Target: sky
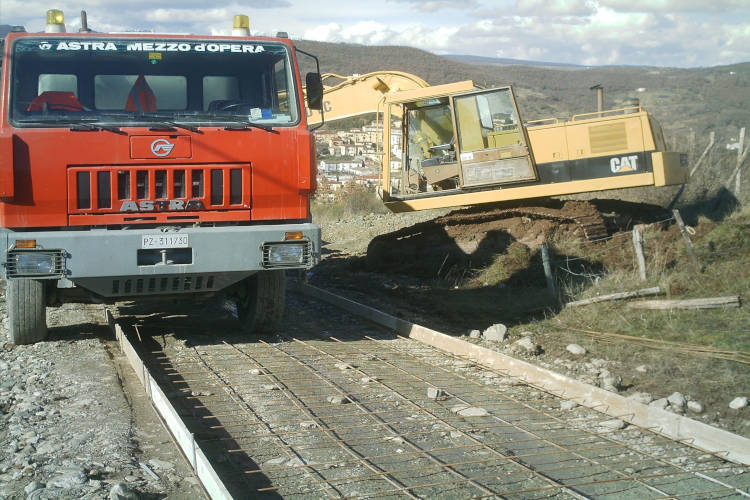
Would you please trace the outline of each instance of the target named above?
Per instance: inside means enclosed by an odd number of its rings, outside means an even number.
[[[314,2],[302,0],[212,0],[185,0],[154,5],[153,0],[0,0],[0,24],[23,25],[30,31],[43,30],[46,9],[59,8],[65,12],[68,32],[80,27],[79,11],[86,9],[90,27],[98,31],[152,31],[160,33],[230,34],[233,14],[249,15],[252,34],[271,35],[285,30],[292,38],[371,45],[407,45],[439,54],[459,54],[587,65],[640,65],[678,67],[705,67],[750,61],[750,0],[319,0]]]

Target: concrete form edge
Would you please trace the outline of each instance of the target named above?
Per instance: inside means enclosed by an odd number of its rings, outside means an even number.
[[[465,357],[491,369],[499,369],[532,385],[558,396],[596,410],[634,425],[651,430],[674,440],[680,441],[738,464],[750,465],[750,439],[729,432],[689,418],[645,405],[616,394],[537,366],[396,317],[346,298],[307,284],[299,283],[292,288],[296,291],[331,304],[393,330],[403,335],[456,355]]]
[[[115,320],[110,310],[105,308],[107,322],[118,340],[120,347],[143,386],[147,395],[192,468],[205,490],[212,499],[224,499],[231,500],[232,497],[199,446],[195,441],[194,436],[187,428],[180,418],[177,412],[143,363],[121,327]]]

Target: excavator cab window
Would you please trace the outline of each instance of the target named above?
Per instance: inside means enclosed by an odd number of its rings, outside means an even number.
[[[402,183],[407,193],[417,193],[457,188],[458,172],[456,161],[455,140],[451,110],[447,98],[435,98],[406,105],[405,130],[406,134],[404,167],[402,175]]]
[[[475,92],[452,97],[456,123],[460,166],[460,187],[470,187],[519,182],[536,179],[536,174],[525,133],[520,125],[514,96],[510,87]]]

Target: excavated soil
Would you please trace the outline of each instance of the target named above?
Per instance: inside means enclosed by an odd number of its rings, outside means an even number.
[[[552,238],[586,240],[585,228],[577,222],[599,214],[602,226],[610,234],[630,229],[636,224],[649,223],[669,218],[666,211],[658,206],[601,200],[587,202],[550,200],[525,207],[499,205],[458,210],[429,220],[413,223],[408,219],[402,219],[403,227],[394,230],[391,214],[367,219],[369,231],[378,235],[371,239],[364,255],[361,240],[349,246],[340,244],[359,222],[352,220],[341,225],[343,230],[334,232],[326,223],[321,224],[326,245],[323,262],[312,272],[311,283],[347,291],[387,310],[422,321],[427,325],[463,334],[467,328],[482,329],[499,321],[515,323],[528,320],[543,314],[552,303],[548,295],[539,246]],[[615,261],[623,258],[621,253],[614,252],[599,263],[575,260],[575,269],[586,269],[587,273],[600,271],[608,260]],[[501,276],[487,276],[498,256],[503,254]],[[385,231],[379,234],[374,230],[382,220]],[[563,258],[552,251],[552,260]],[[601,243],[588,242],[592,247]]]

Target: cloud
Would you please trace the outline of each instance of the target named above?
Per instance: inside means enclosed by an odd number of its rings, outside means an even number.
[[[472,9],[480,5],[479,4],[478,0],[396,0],[389,0],[389,2],[402,3],[406,3],[414,5],[419,12],[432,13],[447,9],[458,9],[465,10]]]
[[[714,0],[710,1],[702,0],[597,0],[598,5],[622,12],[654,12],[671,13],[702,12],[713,13],[721,11],[725,12],[739,10],[747,10],[749,6],[747,0]]]
[[[595,13],[595,8],[593,4],[590,0],[517,0],[515,10],[517,14],[547,17],[552,16],[585,16]]]

